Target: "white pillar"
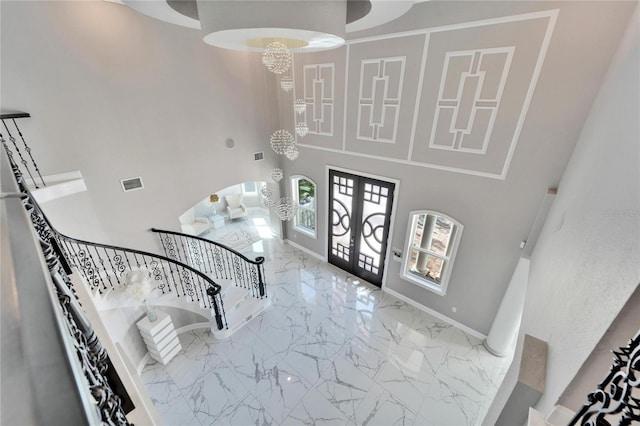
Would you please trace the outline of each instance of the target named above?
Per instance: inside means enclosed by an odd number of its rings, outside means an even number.
[[[493,322],[489,333],[484,344],[488,351],[497,356],[505,356],[514,348],[514,344],[519,330],[524,304],[529,272],[530,260],[526,258],[521,257],[518,262]]]

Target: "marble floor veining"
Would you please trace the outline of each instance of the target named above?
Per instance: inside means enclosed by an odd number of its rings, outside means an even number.
[[[242,253],[252,256],[265,256],[268,293],[273,305],[226,341],[215,341],[208,330],[197,330],[179,335],[184,350],[167,365],[150,364],[145,367],[142,378],[161,419],[168,425],[480,425],[509,365],[511,359],[494,357],[485,350],[480,340],[332,266],[260,232],[266,216],[255,214],[244,220],[235,221],[213,232],[210,238],[233,243]]]

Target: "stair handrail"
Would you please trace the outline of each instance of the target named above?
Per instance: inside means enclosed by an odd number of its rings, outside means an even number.
[[[96,270],[107,260],[114,267],[111,272],[127,270],[123,260],[127,260],[129,271],[143,266],[147,269],[154,280],[161,283],[156,286],[163,294],[175,292],[176,297],[190,297],[192,302],[199,302],[202,307],[214,309],[216,324],[219,330],[227,327],[223,304],[220,295],[222,287],[205,274],[188,265],[165,256],[145,251],[78,239],[55,231],[60,241],[62,252],[67,253],[66,257],[82,274],[92,290],[96,290],[102,294],[110,287]],[[82,250],[81,245],[87,247],[102,248],[108,257],[108,249],[114,253],[114,257],[106,259],[100,257],[99,266],[88,249]],[[111,278],[115,279],[121,288],[125,285],[121,282],[127,279],[120,275],[105,275],[112,289],[117,289]],[[119,251],[132,254],[137,263],[133,266],[128,258],[116,259]],[[182,295],[173,274],[180,271],[171,269],[171,265],[186,270],[189,274],[182,272],[178,273],[182,290]],[[165,262],[170,266],[168,274],[161,262]],[[98,250],[94,249],[94,253],[101,256]],[[137,260],[138,255],[142,259],[142,264]],[[170,285],[172,281],[174,285],[172,290]],[[74,249],[74,245],[82,251]],[[192,288],[194,283],[199,285]],[[103,270],[108,273],[107,269]]]
[[[159,235],[162,248],[166,256],[173,258],[184,263],[190,263],[197,269],[213,275],[217,278],[233,279],[235,285],[251,290],[253,297],[261,299],[267,297],[264,268],[265,258],[260,255],[253,260],[241,253],[221,243],[204,238],[175,231],[151,228],[150,231]],[[185,248],[184,240],[191,241]],[[211,250],[206,249],[211,246],[218,247]],[[193,241],[205,244],[194,244]],[[175,237],[181,239],[176,241]]]

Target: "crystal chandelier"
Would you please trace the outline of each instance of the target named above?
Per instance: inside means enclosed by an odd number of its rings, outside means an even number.
[[[293,89],[294,85],[293,79],[292,76],[288,75],[287,76],[283,76],[280,81],[280,85],[283,90],[288,93],[289,92]]]
[[[286,130],[277,130],[271,135],[270,142],[272,149],[278,154],[285,154],[287,150],[294,146],[295,142],[295,138],[291,133]]]
[[[294,105],[294,110],[295,110],[297,114],[301,114],[305,112],[307,107],[305,102],[304,99],[296,99]]]
[[[293,148],[295,149],[288,150],[285,154],[285,155],[289,160],[293,161],[297,159],[299,155],[299,150],[298,152],[297,148]]]
[[[285,44],[278,42],[270,42],[264,49],[262,56],[262,63],[266,66],[268,70],[276,74],[281,74],[287,71],[291,67],[292,56],[290,51]]]
[[[266,186],[263,186],[261,190],[261,194],[266,198],[269,199],[272,197],[273,193],[273,191]]]
[[[290,220],[295,217],[298,207],[289,197],[284,197],[279,200],[275,206],[275,211],[278,216],[282,220]]]
[[[305,137],[308,133],[309,129],[306,122],[298,122],[296,125],[295,130],[296,134],[300,137]]]
[[[271,175],[272,179],[276,182],[279,182],[283,177],[283,170],[279,168],[274,168],[271,173]]]

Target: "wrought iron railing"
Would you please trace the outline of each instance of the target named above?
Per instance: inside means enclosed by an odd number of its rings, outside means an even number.
[[[18,165],[19,169],[23,176],[28,176],[31,182],[35,188],[45,187],[46,184],[42,176],[38,165],[33,157],[31,148],[28,146],[23,134],[16,121],[16,119],[31,117],[28,113],[20,112],[14,112],[0,115],[0,119],[3,127],[0,131],[0,141],[12,162]],[[13,155],[18,155],[19,161]],[[19,142],[16,137],[19,136]]]
[[[171,293],[178,297],[182,297],[198,303],[201,307],[212,309],[218,330],[228,327],[221,294],[221,286],[203,273],[179,261],[164,256],[138,250],[80,240],[63,234],[56,230],[49,221],[28,189],[23,172],[27,172],[36,188],[46,185],[22,133],[15,119],[30,117],[28,113],[1,114],[0,118],[7,133],[10,145],[0,131],[0,139],[6,152],[19,188],[33,208],[31,215],[33,225],[44,240],[50,243],[63,264],[67,273],[71,273],[71,266],[76,267],[93,291],[101,293],[113,289],[123,288],[126,282],[127,273],[134,268],[146,267],[156,287],[164,294]],[[18,134],[24,146],[22,149],[16,142],[14,134]],[[20,165],[15,159],[16,152],[20,160]],[[34,174],[40,178],[40,184],[34,178]]]
[[[109,358],[80,305],[64,264],[58,256],[49,231],[44,228],[36,229],[28,220],[39,214],[29,194],[10,181],[11,170],[17,174],[19,186],[24,186],[17,164],[2,154],[3,180],[2,184],[3,216],[2,221],[5,232],[3,236],[3,268],[11,268],[10,279],[3,283],[3,341],[2,424],[56,424],[129,425],[126,414],[135,408]],[[10,323],[12,341],[8,340],[6,323]]]
[[[104,293],[111,290],[123,289],[126,284],[128,271],[145,267],[153,281],[153,287],[158,289],[162,294],[170,293],[179,298],[185,298],[191,302],[198,303],[201,307],[212,309],[218,330],[228,327],[221,294],[221,286],[203,273],[190,266],[164,256],[148,252],[81,240],[62,234],[53,227],[19,178],[19,185],[33,206],[31,217],[36,230],[45,240],[50,241],[55,251],[66,264],[65,269],[71,274],[71,267],[75,267],[85,280],[92,292]]]
[[[235,285],[249,290],[253,297],[261,299],[267,297],[264,268],[265,257],[258,257],[252,260],[237,251],[217,242],[203,238],[177,232],[152,228],[151,231],[158,234],[162,248],[166,256],[177,261],[188,264],[199,271],[211,275],[217,279],[231,280]]]
[[[614,356],[614,361],[607,376],[598,386],[596,391],[589,394],[588,401],[572,420],[569,425],[581,425],[606,426],[614,424],[625,426],[640,422],[640,331],[629,342],[627,346],[613,352]]]

